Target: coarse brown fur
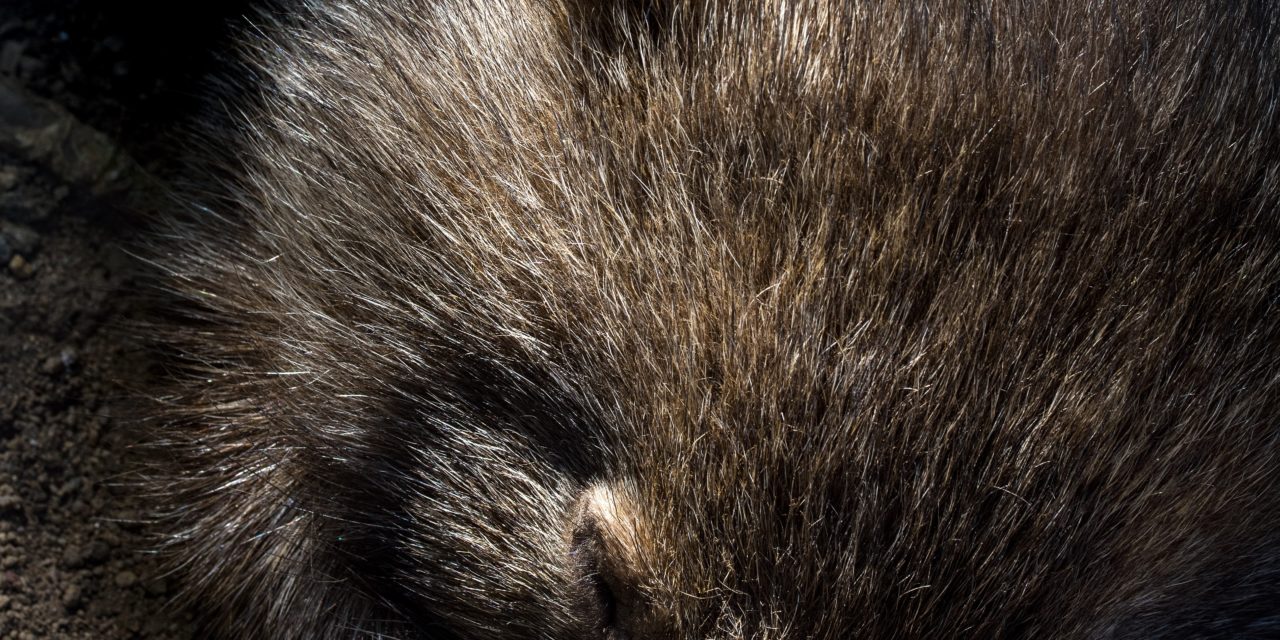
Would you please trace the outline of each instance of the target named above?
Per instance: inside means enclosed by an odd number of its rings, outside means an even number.
[[[1280,638],[1280,308],[1279,48],[1275,4],[1140,0],[627,2],[314,0],[262,28],[244,50],[258,96],[235,99],[193,163],[202,178],[150,249],[165,292],[157,336],[171,358],[152,431],[151,487],[169,553],[191,599],[226,638],[690,639],[993,638]]]

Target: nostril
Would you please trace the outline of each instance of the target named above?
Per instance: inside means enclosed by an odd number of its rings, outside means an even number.
[[[591,581],[594,593],[600,621],[600,627],[609,640],[622,639],[618,627],[618,608],[617,597],[605,578],[597,573],[591,577]]]
[[[588,519],[580,524],[574,536],[570,553],[580,577],[582,588],[580,599],[583,619],[598,633],[597,637],[608,640],[613,640],[623,637],[618,634],[618,599],[616,593],[607,576],[603,555],[603,546],[599,537],[599,532],[592,521]]]
[[[575,574],[575,598],[584,636],[596,640],[627,640],[633,637],[654,637],[646,630],[648,606],[642,592],[638,568],[638,520],[629,502],[610,487],[598,486],[585,490],[572,510],[568,526],[570,532],[568,549],[571,566]]]
[[[631,636],[625,630],[621,620],[623,607],[617,579],[611,567],[607,549],[596,522],[588,516],[580,522],[572,540],[570,553],[579,576],[579,607],[581,618],[589,629],[589,637],[601,640],[626,640]]]

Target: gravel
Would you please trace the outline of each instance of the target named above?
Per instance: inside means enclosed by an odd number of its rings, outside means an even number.
[[[0,640],[51,638],[121,640],[183,640],[203,636],[188,615],[172,607],[173,585],[157,568],[138,514],[146,513],[125,487],[131,471],[129,425],[122,417],[131,407],[129,385],[143,379],[150,363],[127,328],[137,269],[123,247],[141,230],[140,204],[172,162],[165,136],[195,112],[204,72],[217,60],[226,30],[222,19],[243,12],[245,2],[211,3],[203,9],[157,2],[105,3],[89,0],[12,0],[0,14]]]

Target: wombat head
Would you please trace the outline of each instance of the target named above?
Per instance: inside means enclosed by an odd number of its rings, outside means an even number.
[[[1041,2],[1008,7],[900,2],[411,3],[311,2],[246,44],[257,91],[210,131],[193,165],[201,180],[152,249],[169,302],[158,326],[172,364],[155,433],[153,481],[169,549],[195,603],[230,637],[687,638],[1070,638],[1264,637],[1277,633],[1276,474],[1278,244],[1275,104],[1280,91],[1274,10],[1161,2]]]

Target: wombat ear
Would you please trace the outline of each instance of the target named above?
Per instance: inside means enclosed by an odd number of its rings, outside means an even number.
[[[640,534],[637,518],[630,501],[621,493],[606,485],[596,485],[584,491],[577,503],[570,547],[571,560],[577,576],[576,605],[581,617],[592,630],[592,637],[608,640],[619,640],[632,637],[644,612],[644,603],[639,590],[638,567]]]

